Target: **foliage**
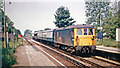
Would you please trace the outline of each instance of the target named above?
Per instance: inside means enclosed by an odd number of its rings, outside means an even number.
[[[8,48],[4,48],[2,45],[2,68],[7,68],[12,67],[10,66],[14,64],[17,63],[16,60],[16,56],[13,54],[17,51],[15,50],[22,45],[23,45],[23,39],[18,39],[18,42],[16,39],[13,43],[13,41],[9,42],[9,47]]]
[[[15,49],[21,45],[21,43],[19,43],[19,41],[16,42],[10,40],[10,42],[8,43],[8,45],[7,45],[8,47],[7,48],[4,48],[3,44],[4,45],[2,41],[0,41],[0,44],[1,46],[0,46],[0,52],[2,52],[2,55],[0,55],[0,60],[2,60],[2,68],[9,68],[12,65],[16,63],[16,58],[14,54],[15,52]],[[13,26],[14,24],[8,16],[4,14],[4,11],[1,9],[1,6],[2,6],[2,2],[0,2],[0,21],[2,23],[0,27],[2,27],[2,32],[1,33],[4,33],[4,17],[5,17],[5,21],[8,24],[8,27],[6,27],[6,30],[8,33],[16,33],[16,35],[21,34],[20,30],[17,29]],[[0,37],[0,40],[1,40],[1,37]],[[15,47],[13,47],[15,45]],[[3,40],[3,37],[2,37]],[[14,44],[14,43],[16,43]],[[15,39],[16,40],[16,39]],[[8,45],[9,45],[9,46]],[[2,58],[2,59],[1,59]]]
[[[15,29],[15,36],[20,35],[21,35],[21,33],[19,29]]]
[[[9,22],[11,23],[8,23],[8,28],[7,29],[8,33],[14,33],[15,32],[14,29],[15,29],[13,25],[15,24],[13,22]]]
[[[116,15],[109,17],[104,20],[103,26],[104,32],[108,35],[106,36],[110,36],[113,40],[114,39],[116,38],[116,28],[119,28],[120,26],[120,17],[119,19],[118,14],[114,14]]]
[[[4,48],[3,46],[2,51],[2,68],[7,68],[16,63],[16,57],[15,57],[13,52],[13,48],[9,47],[10,48]]]
[[[109,47],[113,47],[120,48],[120,42],[116,42],[116,40],[107,38],[104,38],[103,41],[97,40],[95,40],[95,44],[96,43],[95,45],[102,45]]]
[[[0,22],[4,21],[2,20],[3,18],[3,11],[4,10],[0,9]]]
[[[24,31],[24,36],[32,36],[32,31],[28,29]]]
[[[58,28],[69,26],[74,24],[73,23],[77,22],[72,20],[74,19],[71,17],[70,18],[70,13],[68,8],[66,6],[66,8],[62,6],[58,8],[56,12],[56,14],[54,14],[56,22],[55,20],[54,23]]]
[[[13,29],[14,30],[15,29],[13,25],[14,25],[14,21],[13,23],[10,18],[7,16],[5,16],[5,21],[8,25],[8,28],[6,25],[6,31],[8,31],[8,33],[14,33]],[[0,9],[0,22],[2,22],[2,34],[4,31],[4,13],[2,9]]]
[[[2,9],[0,9],[0,21],[2,25],[0,26],[3,28],[4,28],[4,18],[3,18],[4,16],[3,12],[4,13]],[[4,30],[2,29],[2,34]]]
[[[113,10],[115,9],[109,6],[110,2],[109,0],[105,2],[106,1],[99,1],[99,2],[96,0],[92,1],[92,0],[91,1],[87,1],[85,2],[87,10],[86,8],[86,12],[87,20],[86,22],[87,24],[91,24],[95,26],[96,32],[100,32],[97,30],[97,26],[98,27],[101,25],[103,28],[103,32],[107,34],[107,36],[112,37],[110,38],[115,39],[116,35],[116,28],[119,28],[120,26],[120,18],[118,16],[120,12],[120,10],[118,13],[114,14]]]
[[[104,1],[92,0],[88,0],[90,1],[85,1],[86,7],[86,12],[85,10],[87,19],[86,23],[89,24],[100,26],[101,23],[100,22],[104,20],[104,18],[108,17],[111,12],[109,12],[111,8],[109,6],[110,3],[109,0],[108,1]]]

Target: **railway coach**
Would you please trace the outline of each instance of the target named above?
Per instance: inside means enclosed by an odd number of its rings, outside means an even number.
[[[59,28],[52,30],[48,30],[40,32],[39,31],[38,38],[39,39],[49,43],[53,43],[55,47],[57,47],[70,52],[73,53],[79,54],[82,55],[86,54],[90,54],[94,53],[95,49],[96,49],[95,42],[95,30],[92,26],[88,25],[72,25],[74,26],[62,27],[64,28]]]
[[[50,44],[54,45],[54,33],[53,35],[54,32],[54,28],[53,30],[51,29],[47,30],[43,30],[37,31],[37,34],[35,31],[33,39],[40,42],[47,44]],[[36,38],[36,36],[37,36],[37,37]]]

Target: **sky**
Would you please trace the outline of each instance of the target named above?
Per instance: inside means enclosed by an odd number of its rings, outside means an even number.
[[[25,33],[23,32],[27,29],[29,29],[33,31],[34,32],[36,30],[42,30],[46,28],[50,28],[52,29],[56,28],[54,23],[52,22],[56,20],[55,19],[54,15],[56,10],[61,6],[68,7],[68,8],[70,11],[70,16],[77,22],[74,24],[85,24],[86,17],[85,16],[85,4],[84,0],[6,0],[6,13],[10,19],[14,22],[14,26],[22,32],[23,35]],[[8,3],[11,2],[11,4]]]

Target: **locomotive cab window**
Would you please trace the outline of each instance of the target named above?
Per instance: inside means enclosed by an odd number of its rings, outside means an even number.
[[[88,29],[88,31],[89,35],[93,35],[93,29]]]
[[[82,35],[82,29],[77,29],[77,35]]]
[[[87,29],[84,29],[84,35],[87,35]]]

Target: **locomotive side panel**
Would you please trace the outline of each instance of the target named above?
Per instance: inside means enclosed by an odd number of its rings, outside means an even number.
[[[74,45],[72,40],[73,38],[73,33],[74,35],[73,30],[74,29],[69,29],[65,30],[59,30],[55,31],[55,39],[54,39],[56,43],[57,43],[69,46],[73,46]]]

